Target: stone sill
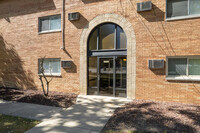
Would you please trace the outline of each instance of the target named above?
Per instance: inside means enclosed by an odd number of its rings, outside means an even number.
[[[166,76],[166,80],[171,81],[200,81],[200,76]]]
[[[44,74],[45,76],[50,77],[61,77],[61,74]],[[44,76],[42,74],[38,74],[38,76]]]
[[[198,18],[200,17],[200,14],[196,14],[198,15],[192,15],[184,16],[174,17],[170,18],[166,18],[166,21],[170,21],[181,20],[187,19]]]
[[[60,28],[59,30],[54,30],[46,31],[38,32],[39,35],[42,34],[54,33],[61,32]]]

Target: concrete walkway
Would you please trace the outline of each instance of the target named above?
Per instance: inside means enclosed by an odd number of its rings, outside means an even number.
[[[99,133],[103,128],[116,108],[128,102],[130,102],[130,100],[123,98],[117,98],[98,96],[79,96],[77,100],[76,104],[66,109],[55,107],[46,106],[33,104],[22,103],[2,101],[0,99],[0,113],[10,115],[23,117],[42,121],[41,123],[37,125],[33,128],[26,132],[27,133],[42,133],[46,132],[51,133]]]

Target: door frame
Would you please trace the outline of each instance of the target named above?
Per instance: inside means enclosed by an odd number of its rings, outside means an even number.
[[[113,95],[111,96],[116,97],[116,90],[121,90],[119,89],[120,88],[116,89],[116,61],[117,57],[125,56],[127,60],[127,55],[115,55],[109,56],[111,55],[106,56],[104,55],[102,56],[97,56],[97,77],[96,75],[97,79],[97,87],[92,87],[91,88],[95,89],[96,88],[97,92],[98,93],[94,95],[100,95],[100,59],[111,58],[113,59]],[[127,66],[127,62],[126,65],[126,89],[121,89],[126,91],[125,94],[127,98],[127,71],[128,67]],[[89,77],[87,74],[88,84],[89,84]],[[90,89],[90,87],[88,86],[87,85],[87,89]],[[90,56],[93,57],[95,56]],[[88,64],[89,66],[89,61]],[[87,94],[88,96],[88,93]]]

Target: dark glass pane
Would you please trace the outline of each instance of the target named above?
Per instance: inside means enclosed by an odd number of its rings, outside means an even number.
[[[189,1],[190,3],[189,4],[190,14],[199,14],[200,12],[200,0],[191,0]]]
[[[100,61],[100,86],[99,91],[100,95],[112,96],[113,94],[113,58],[101,58]]]
[[[126,48],[127,38],[126,40],[126,35],[123,30],[119,27],[117,27],[117,49],[125,49]]]
[[[114,42],[115,34],[115,25],[113,24],[105,24],[104,26],[103,24],[100,28],[100,40],[99,49],[114,49],[114,44],[115,40]]]
[[[167,17],[169,18],[171,17],[184,16],[188,15],[188,0],[167,0]]]
[[[49,29],[49,18],[41,18],[40,21],[40,32],[43,31],[48,31]]]
[[[55,15],[57,16],[51,16],[50,19],[50,30],[56,30],[61,29],[61,16],[59,15]]]
[[[122,89],[126,89],[126,81],[127,67],[127,60],[125,56],[123,57],[118,57],[116,60],[116,88]]]
[[[98,30],[97,29],[93,31],[90,36],[89,41],[89,50],[96,50],[97,48],[97,38]]]
[[[97,57],[89,57],[89,67],[88,65],[89,70],[88,75],[89,75],[89,79],[88,84],[89,82],[88,87],[89,85],[88,90],[88,94],[92,95],[97,94]]]
[[[200,75],[200,59],[189,59],[189,75]]]
[[[187,63],[187,59],[185,58],[178,59],[176,58],[171,59],[173,58],[169,59],[168,60],[168,75],[186,75]]]

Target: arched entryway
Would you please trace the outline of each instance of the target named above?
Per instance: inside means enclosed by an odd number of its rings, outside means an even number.
[[[112,23],[104,23],[95,27],[90,34],[88,40],[88,83],[87,94],[90,95],[100,95],[107,96],[122,97],[126,97],[126,91],[127,69],[127,40],[126,35],[123,30],[119,25]]]
[[[88,46],[88,40],[94,31],[95,28],[101,25],[108,24],[113,24],[123,30],[126,36],[126,56],[125,54],[127,60],[126,63],[127,67],[126,72],[126,94],[127,98],[135,98],[136,82],[136,42],[135,33],[132,27],[132,24],[123,17],[117,14],[103,14],[96,17],[92,20],[86,26],[83,30],[80,39],[80,94],[85,95],[89,94],[88,93],[88,65],[89,61],[88,60],[90,56],[90,55],[87,54],[91,54]],[[117,58],[116,53],[114,50],[114,55],[110,55],[112,56],[116,56],[111,59],[108,60],[111,60],[115,59]],[[118,52],[125,53],[125,51],[116,50]],[[103,48],[107,48],[106,46],[102,46]],[[99,50],[100,51],[101,50],[101,46]],[[105,61],[105,63],[107,62],[109,61]]]

